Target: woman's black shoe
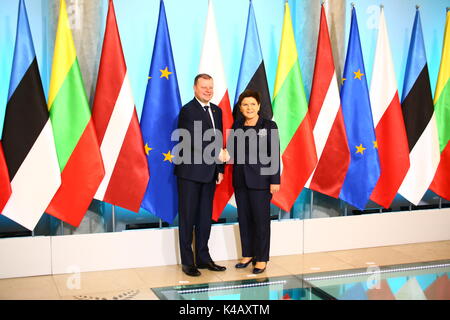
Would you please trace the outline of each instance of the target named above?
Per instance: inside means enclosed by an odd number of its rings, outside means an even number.
[[[235,265],[235,268],[246,268],[250,263],[250,262],[254,262],[253,263],[254,266],[256,262],[255,262],[253,258],[248,261],[248,262],[244,263],[239,263]]]
[[[262,273],[266,270],[267,264],[266,262],[266,266],[263,268],[262,269],[258,268],[255,267],[253,270],[253,274],[258,274]],[[256,262],[255,263],[256,265]]]

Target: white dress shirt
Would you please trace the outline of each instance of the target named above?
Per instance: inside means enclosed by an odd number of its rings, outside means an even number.
[[[209,102],[205,104],[206,103],[203,103],[196,98],[198,97],[195,97],[202,107],[204,110],[206,105],[208,107],[208,111],[211,121],[213,125],[214,133],[216,132],[214,120]]]

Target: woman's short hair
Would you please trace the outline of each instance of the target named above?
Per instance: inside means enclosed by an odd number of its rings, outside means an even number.
[[[259,92],[252,90],[248,89],[246,90],[240,94],[237,104],[239,107],[244,99],[249,97],[253,97],[257,102],[259,105],[261,102],[261,100]]]

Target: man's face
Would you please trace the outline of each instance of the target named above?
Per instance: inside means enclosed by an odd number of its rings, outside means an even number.
[[[203,103],[208,103],[212,98],[214,93],[213,90],[213,79],[207,79],[199,78],[194,86],[194,93],[198,100],[202,102]]]

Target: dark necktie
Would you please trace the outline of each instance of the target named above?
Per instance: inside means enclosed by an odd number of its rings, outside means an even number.
[[[208,111],[209,106],[204,106],[204,107],[205,112],[209,112]]]

